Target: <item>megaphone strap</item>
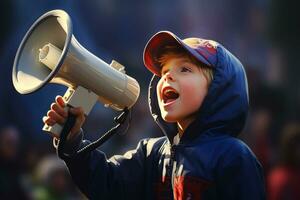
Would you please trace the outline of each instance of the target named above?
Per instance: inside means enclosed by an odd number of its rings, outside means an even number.
[[[59,140],[58,138],[54,137],[53,136],[53,140],[52,140],[54,148],[57,149],[58,148]]]
[[[64,153],[64,148],[66,143],[67,137],[70,132],[71,129],[74,125],[76,120],[76,116],[69,112],[68,111],[68,116],[66,121],[63,127],[60,137],[57,149],[58,156],[63,159],[69,158],[70,156],[68,154]]]

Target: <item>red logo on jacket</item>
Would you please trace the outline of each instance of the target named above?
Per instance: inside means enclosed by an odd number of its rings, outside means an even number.
[[[174,178],[174,182],[173,191],[174,200],[201,200],[203,191],[205,191],[211,184],[210,182],[198,178],[187,176],[178,176]],[[172,186],[170,185],[171,181],[171,177],[165,177],[163,178],[164,182],[159,183],[155,184],[156,195],[156,199],[159,200],[170,200],[170,196],[172,195],[172,191],[171,190]]]
[[[191,200],[195,199],[200,200],[203,192],[205,190],[209,187],[210,183],[210,182],[198,178],[186,176],[179,176],[174,178],[174,188],[173,186],[174,194],[174,199],[177,200]]]

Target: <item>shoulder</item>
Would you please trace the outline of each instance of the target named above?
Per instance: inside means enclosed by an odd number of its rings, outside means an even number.
[[[242,165],[246,163],[250,164],[251,163],[254,165],[260,165],[255,155],[249,147],[241,140],[237,138],[233,137],[227,137],[220,141],[219,147],[220,153],[219,161],[223,166]]]
[[[241,140],[237,138],[228,136],[230,137],[227,137],[223,140],[221,145],[223,145],[225,149],[231,153],[241,154],[241,155],[245,154],[249,154],[254,155],[250,148],[249,148],[247,144],[246,144]]]
[[[139,160],[145,158],[151,158],[156,155],[157,155],[158,150],[162,147],[165,141],[167,141],[167,139],[163,137],[159,138],[146,138],[139,141],[136,148],[128,151],[125,154],[121,155],[116,155],[112,156],[109,160],[114,163],[118,163],[122,160],[128,160],[137,159]]]
[[[152,138],[146,138],[140,141],[139,143],[146,147],[147,148],[151,149],[156,148],[161,146],[168,141],[166,136],[162,137]]]
[[[203,138],[200,140],[194,142],[193,145],[194,148],[199,155],[201,155],[205,152],[208,156],[209,154],[213,160],[217,160],[222,159],[231,160],[236,158],[239,157],[247,156],[255,158],[254,154],[248,146],[241,140],[237,138],[230,136],[226,135],[223,135],[219,136]]]
[[[162,137],[154,138],[148,138],[144,139],[139,142],[139,146],[142,145],[146,155],[148,156],[148,155],[159,152],[168,141],[166,136]]]
[[[210,137],[205,140],[203,140],[197,144],[199,147],[203,146],[207,147],[208,146],[210,150],[215,150],[214,152],[220,155],[220,156],[224,156],[228,155],[232,156],[237,155],[254,155],[250,148],[249,148],[247,144],[246,144],[241,140],[235,137],[229,136],[225,135],[227,136],[222,135],[224,136],[212,137]]]
[[[167,142],[167,137],[165,136],[161,137],[153,138],[146,138],[140,141],[147,145],[153,145],[164,144],[162,143]]]

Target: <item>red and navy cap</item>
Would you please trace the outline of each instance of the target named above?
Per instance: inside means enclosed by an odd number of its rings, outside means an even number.
[[[143,57],[145,66],[153,73],[158,76],[161,76],[161,67],[157,59],[166,51],[164,47],[169,46],[174,46],[183,47],[189,53],[198,60],[204,64],[209,67],[214,67],[216,63],[217,45],[219,44],[216,42],[211,40],[207,40],[199,38],[187,38],[182,40],[171,32],[167,31],[160,31],[150,38],[148,42],[145,47]]]

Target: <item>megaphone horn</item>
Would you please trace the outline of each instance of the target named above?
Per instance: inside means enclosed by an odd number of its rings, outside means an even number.
[[[88,115],[95,103],[99,101],[105,105],[117,110],[121,110],[132,107],[138,99],[140,88],[138,82],[133,78],[125,74],[125,67],[115,61],[110,64],[108,64],[81,46],[72,33],[72,23],[68,14],[62,10],[54,10],[44,14],[34,22],[24,37],[18,49],[14,62],[12,76],[14,88],[21,94],[29,94],[37,91],[48,83],[55,83],[65,85],[68,89],[64,96],[65,101],[69,107],[82,107],[86,115]],[[56,125],[51,127],[46,125],[43,129],[53,134],[58,138],[63,126]]]

